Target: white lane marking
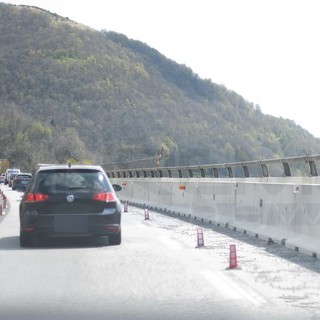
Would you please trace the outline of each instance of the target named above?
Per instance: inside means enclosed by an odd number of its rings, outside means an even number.
[[[173,250],[181,250],[184,248],[178,242],[171,239],[165,236],[157,236],[157,239],[169,248]]]
[[[231,299],[235,299],[239,300],[244,298],[252,304],[256,306],[260,306],[266,303],[265,299],[258,294],[254,292],[248,288],[243,289],[230,279],[224,275],[220,272],[214,272],[207,270],[202,272],[202,274],[209,283],[213,284],[222,294]]]

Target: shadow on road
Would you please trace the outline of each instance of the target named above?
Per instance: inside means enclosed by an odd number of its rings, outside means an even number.
[[[97,239],[77,238],[71,238],[65,239],[67,238],[51,239],[43,239],[36,241],[32,247],[22,248],[19,241],[19,236],[12,236],[0,238],[0,251],[4,251],[9,250],[7,251],[18,250],[36,250],[45,248],[48,249],[78,249],[99,247],[108,245],[106,240]]]

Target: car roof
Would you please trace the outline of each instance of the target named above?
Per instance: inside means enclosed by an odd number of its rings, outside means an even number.
[[[42,163],[37,171],[49,170],[66,169],[83,169],[96,170],[103,171],[103,169],[101,166],[97,165],[85,165],[75,164],[70,165],[66,164],[60,165],[56,165],[48,164],[49,165],[43,164]]]

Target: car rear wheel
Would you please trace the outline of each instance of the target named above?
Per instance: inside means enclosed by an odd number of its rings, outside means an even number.
[[[25,233],[20,233],[20,246],[23,247],[32,247],[33,245],[33,237],[29,235],[23,234]]]
[[[120,245],[121,243],[121,231],[120,229],[119,233],[118,233],[114,235],[110,235],[109,238],[109,244],[112,245]]]

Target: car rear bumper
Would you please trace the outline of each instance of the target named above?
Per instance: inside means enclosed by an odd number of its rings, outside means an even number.
[[[120,214],[106,215],[84,215],[71,214],[67,215],[52,215],[29,217],[19,224],[21,233],[34,237],[37,236],[43,236],[51,238],[80,237],[100,237],[112,235],[119,233],[121,229],[120,220]]]

